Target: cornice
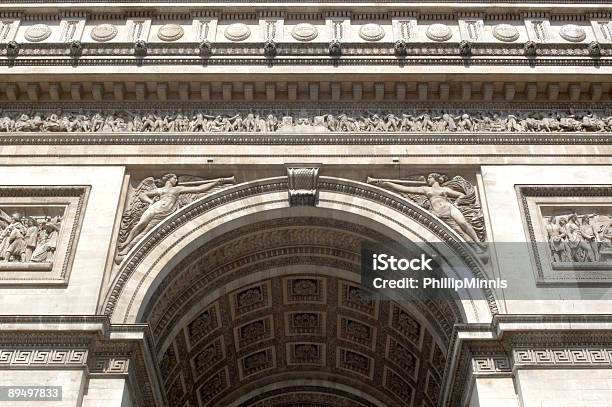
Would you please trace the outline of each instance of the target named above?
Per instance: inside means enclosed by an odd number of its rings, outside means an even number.
[[[159,374],[148,326],[140,324],[130,326],[120,325],[111,325],[108,317],[99,315],[65,316],[28,316],[10,315],[0,317],[0,370],[9,369],[33,370],[48,369],[56,370],[69,369],[83,369],[88,377],[102,376],[123,377],[127,379],[135,397],[147,406],[158,406],[163,405]]]

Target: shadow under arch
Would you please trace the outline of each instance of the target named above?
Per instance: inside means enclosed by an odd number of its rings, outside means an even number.
[[[475,277],[485,277],[483,266],[475,254],[467,248],[463,239],[447,225],[431,213],[399,195],[375,186],[350,180],[331,177],[319,177],[318,202],[316,207],[289,207],[287,177],[276,177],[243,183],[210,194],[182,208],[155,227],[131,250],[120,265],[104,298],[100,311],[111,318],[112,323],[141,323],[143,312],[151,294],[177,264],[191,252],[206,242],[231,230],[237,226],[273,218],[275,213],[281,216],[308,215],[345,219],[350,222],[365,225],[378,231],[399,242],[413,242],[444,243],[456,253],[461,263],[456,265],[468,270]],[[491,289],[482,289],[482,297],[485,301],[462,300],[463,322],[489,322],[492,314],[498,313],[497,303]]]

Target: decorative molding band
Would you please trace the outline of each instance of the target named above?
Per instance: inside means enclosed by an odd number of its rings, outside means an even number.
[[[513,349],[512,353],[513,361],[513,368],[524,367],[553,367],[607,368],[612,368],[612,348],[584,348],[580,347],[562,348],[539,348]]]
[[[90,372],[97,374],[117,374],[124,375],[129,373],[130,361],[130,357],[116,357],[112,355],[95,355],[90,363]]]
[[[66,368],[83,367],[87,364],[88,349],[75,349],[71,348],[55,349],[51,348],[45,349],[10,349],[4,348],[0,350],[0,369],[13,368],[51,368],[55,369],[60,368]]]
[[[132,134],[102,133],[93,134],[87,133],[72,134],[52,133],[37,134],[15,133],[0,136],[0,146],[23,145],[164,145],[329,145],[464,145],[612,145],[612,135],[599,133],[477,133],[460,133],[451,135],[447,133],[377,133],[365,132],[361,133],[301,134],[279,132],[275,133],[238,134],[234,133],[209,133],[205,135],[201,133],[136,133]]]
[[[506,375],[512,372],[512,364],[507,356],[475,356],[472,360],[472,367],[474,375],[497,375],[504,374]]]

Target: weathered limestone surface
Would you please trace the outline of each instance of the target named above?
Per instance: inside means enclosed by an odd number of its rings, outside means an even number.
[[[607,406],[612,404],[612,135],[612,7],[603,0],[558,4],[552,1],[504,3],[393,2],[383,3],[157,3],[126,1],[72,3],[4,0],[0,16],[0,385],[63,385],[63,402],[0,403],[10,405],[95,407],[206,406],[388,406],[550,407]],[[361,245],[390,239],[406,246],[419,242],[438,255],[447,277],[507,278],[509,289],[476,289],[451,301],[417,301],[407,292],[388,300],[374,299],[360,283]],[[451,247],[449,257],[433,244]]]

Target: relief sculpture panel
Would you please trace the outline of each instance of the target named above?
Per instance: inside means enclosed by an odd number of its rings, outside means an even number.
[[[403,179],[381,179],[368,177],[367,182],[398,193],[422,207],[430,211],[447,224],[468,242],[474,242],[483,248],[486,236],[483,212],[478,199],[475,186],[459,175],[449,178],[446,174],[436,173],[431,173],[426,176],[416,176]]]
[[[564,263],[568,262],[589,263],[603,262],[612,264],[612,212],[604,214],[598,213],[589,213],[579,214],[576,210],[560,215],[553,215],[545,216],[547,222],[545,227],[552,257],[554,263]]]
[[[0,234],[0,260],[4,263],[0,265],[0,269],[11,268],[38,269],[51,269],[54,256],[57,248],[63,212],[63,208],[49,207],[20,208],[12,211],[10,217],[4,209],[0,207],[0,222],[2,230]]]
[[[128,201],[121,220],[119,235],[118,251],[115,260],[118,265],[128,252],[152,229],[162,221],[182,207],[218,189],[226,184],[231,184],[235,182],[234,177],[210,179],[188,176],[178,176],[172,173],[168,173],[157,179],[149,177],[139,182],[129,195]]]
[[[40,186],[38,187],[0,187],[0,285],[4,283],[47,283],[51,282],[66,283],[73,259],[89,187],[70,187]]]
[[[612,260],[612,187],[606,185],[572,186],[530,186],[518,185],[517,189],[521,203],[521,209],[531,247],[531,253],[540,281],[605,281],[611,278]]]

